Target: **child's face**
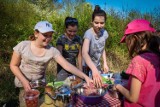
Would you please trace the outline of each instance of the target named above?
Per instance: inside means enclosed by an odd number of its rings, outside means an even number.
[[[67,36],[71,36],[71,37],[75,36],[78,30],[78,28],[75,24],[75,26],[70,26],[70,25],[66,28],[66,32]]]
[[[38,32],[40,33],[37,33],[37,39],[36,39],[39,43],[41,46],[45,47],[46,46],[51,42],[52,38],[53,32],[42,33]]]
[[[92,23],[93,28],[96,33],[99,33],[102,28],[104,28],[105,24],[105,20],[104,16],[95,16],[95,17]]]

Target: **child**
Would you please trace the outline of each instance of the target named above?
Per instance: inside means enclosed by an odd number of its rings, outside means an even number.
[[[118,84],[114,86],[115,89],[121,93],[125,97],[124,106],[127,107],[160,107],[160,58],[160,49],[151,47],[154,42],[159,42],[156,40],[153,41],[153,32],[155,32],[155,30],[147,20],[141,19],[137,19],[132,21],[126,26],[125,33],[122,39],[121,38],[121,43],[125,42],[129,52],[129,56],[132,57],[131,63],[130,64],[126,71],[130,76],[127,89],[126,87],[125,89],[122,85]],[[159,47],[157,46],[155,45],[155,47]],[[159,45],[160,45],[160,44],[156,44]]]
[[[101,69],[100,59],[102,56],[103,60],[103,69],[104,73],[107,73],[109,69],[106,60],[106,54],[105,47],[106,39],[108,38],[108,34],[106,30],[104,29],[106,20],[106,15],[105,11],[101,10],[101,9],[97,4],[95,8],[95,9],[92,15],[92,27],[85,32],[84,36],[84,40],[82,50],[82,54],[85,62],[91,70],[92,71],[92,75],[94,82],[94,83],[97,87],[101,87],[102,83],[102,79],[100,74],[102,70]]]
[[[67,61],[65,60],[57,49],[50,45],[49,44],[52,39],[52,35],[54,32],[54,30],[52,28],[52,24],[51,24],[47,21],[41,21],[37,23],[34,28],[34,36],[31,37],[32,41],[23,41],[13,48],[14,52],[11,60],[10,65],[11,70],[15,76],[15,83],[16,87],[22,87],[25,89],[21,91],[19,96],[20,102],[20,107],[25,106],[25,104],[22,99],[25,90],[26,92],[30,90],[31,90],[30,81],[41,80],[45,80],[45,71],[48,64],[51,59],[53,59],[65,69],[70,72],[78,76],[83,79],[85,79],[88,84],[91,82],[92,82],[92,80],[84,74],[82,72]]]
[[[82,72],[82,59],[81,48],[82,42],[81,38],[77,35],[78,27],[78,20],[75,18],[70,17],[66,17],[65,22],[65,30],[64,34],[59,37],[57,41],[57,48],[61,53],[64,58],[69,62],[75,66],[76,66],[76,65],[78,61],[78,67]],[[57,70],[57,81],[61,81],[66,79],[69,75],[70,75],[72,74],[62,68],[58,63]],[[77,58],[77,62],[76,60]]]

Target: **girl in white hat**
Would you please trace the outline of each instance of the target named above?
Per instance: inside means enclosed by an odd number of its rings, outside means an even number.
[[[15,76],[15,83],[16,87],[22,87],[24,91],[22,93],[26,92],[31,90],[30,81],[41,80],[45,80],[45,74],[46,68],[50,60],[53,59],[65,69],[71,73],[78,76],[83,79],[89,84],[92,80],[82,72],[71,64],[69,63],[65,60],[57,49],[50,45],[48,44],[51,42],[54,31],[52,28],[52,24],[47,21],[39,21],[35,26],[34,30],[34,34],[31,38],[31,41],[23,41],[21,42],[12,49],[14,50],[10,64],[11,71],[12,71]],[[20,101],[20,106],[21,107],[25,106],[25,103],[21,103]],[[23,98],[21,95],[20,100],[21,102]]]

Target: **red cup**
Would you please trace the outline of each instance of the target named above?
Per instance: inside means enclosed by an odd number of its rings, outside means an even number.
[[[38,90],[34,89],[33,89],[30,91],[26,92],[24,96],[26,104],[27,107],[38,107],[39,99],[40,92]]]

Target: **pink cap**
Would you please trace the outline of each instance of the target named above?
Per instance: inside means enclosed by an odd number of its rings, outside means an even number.
[[[121,43],[123,43],[124,42],[127,35],[130,34],[143,31],[148,31],[155,32],[155,29],[151,26],[150,22],[144,19],[137,19],[132,21],[127,25],[127,26],[125,30],[124,36],[122,38],[120,42]]]

